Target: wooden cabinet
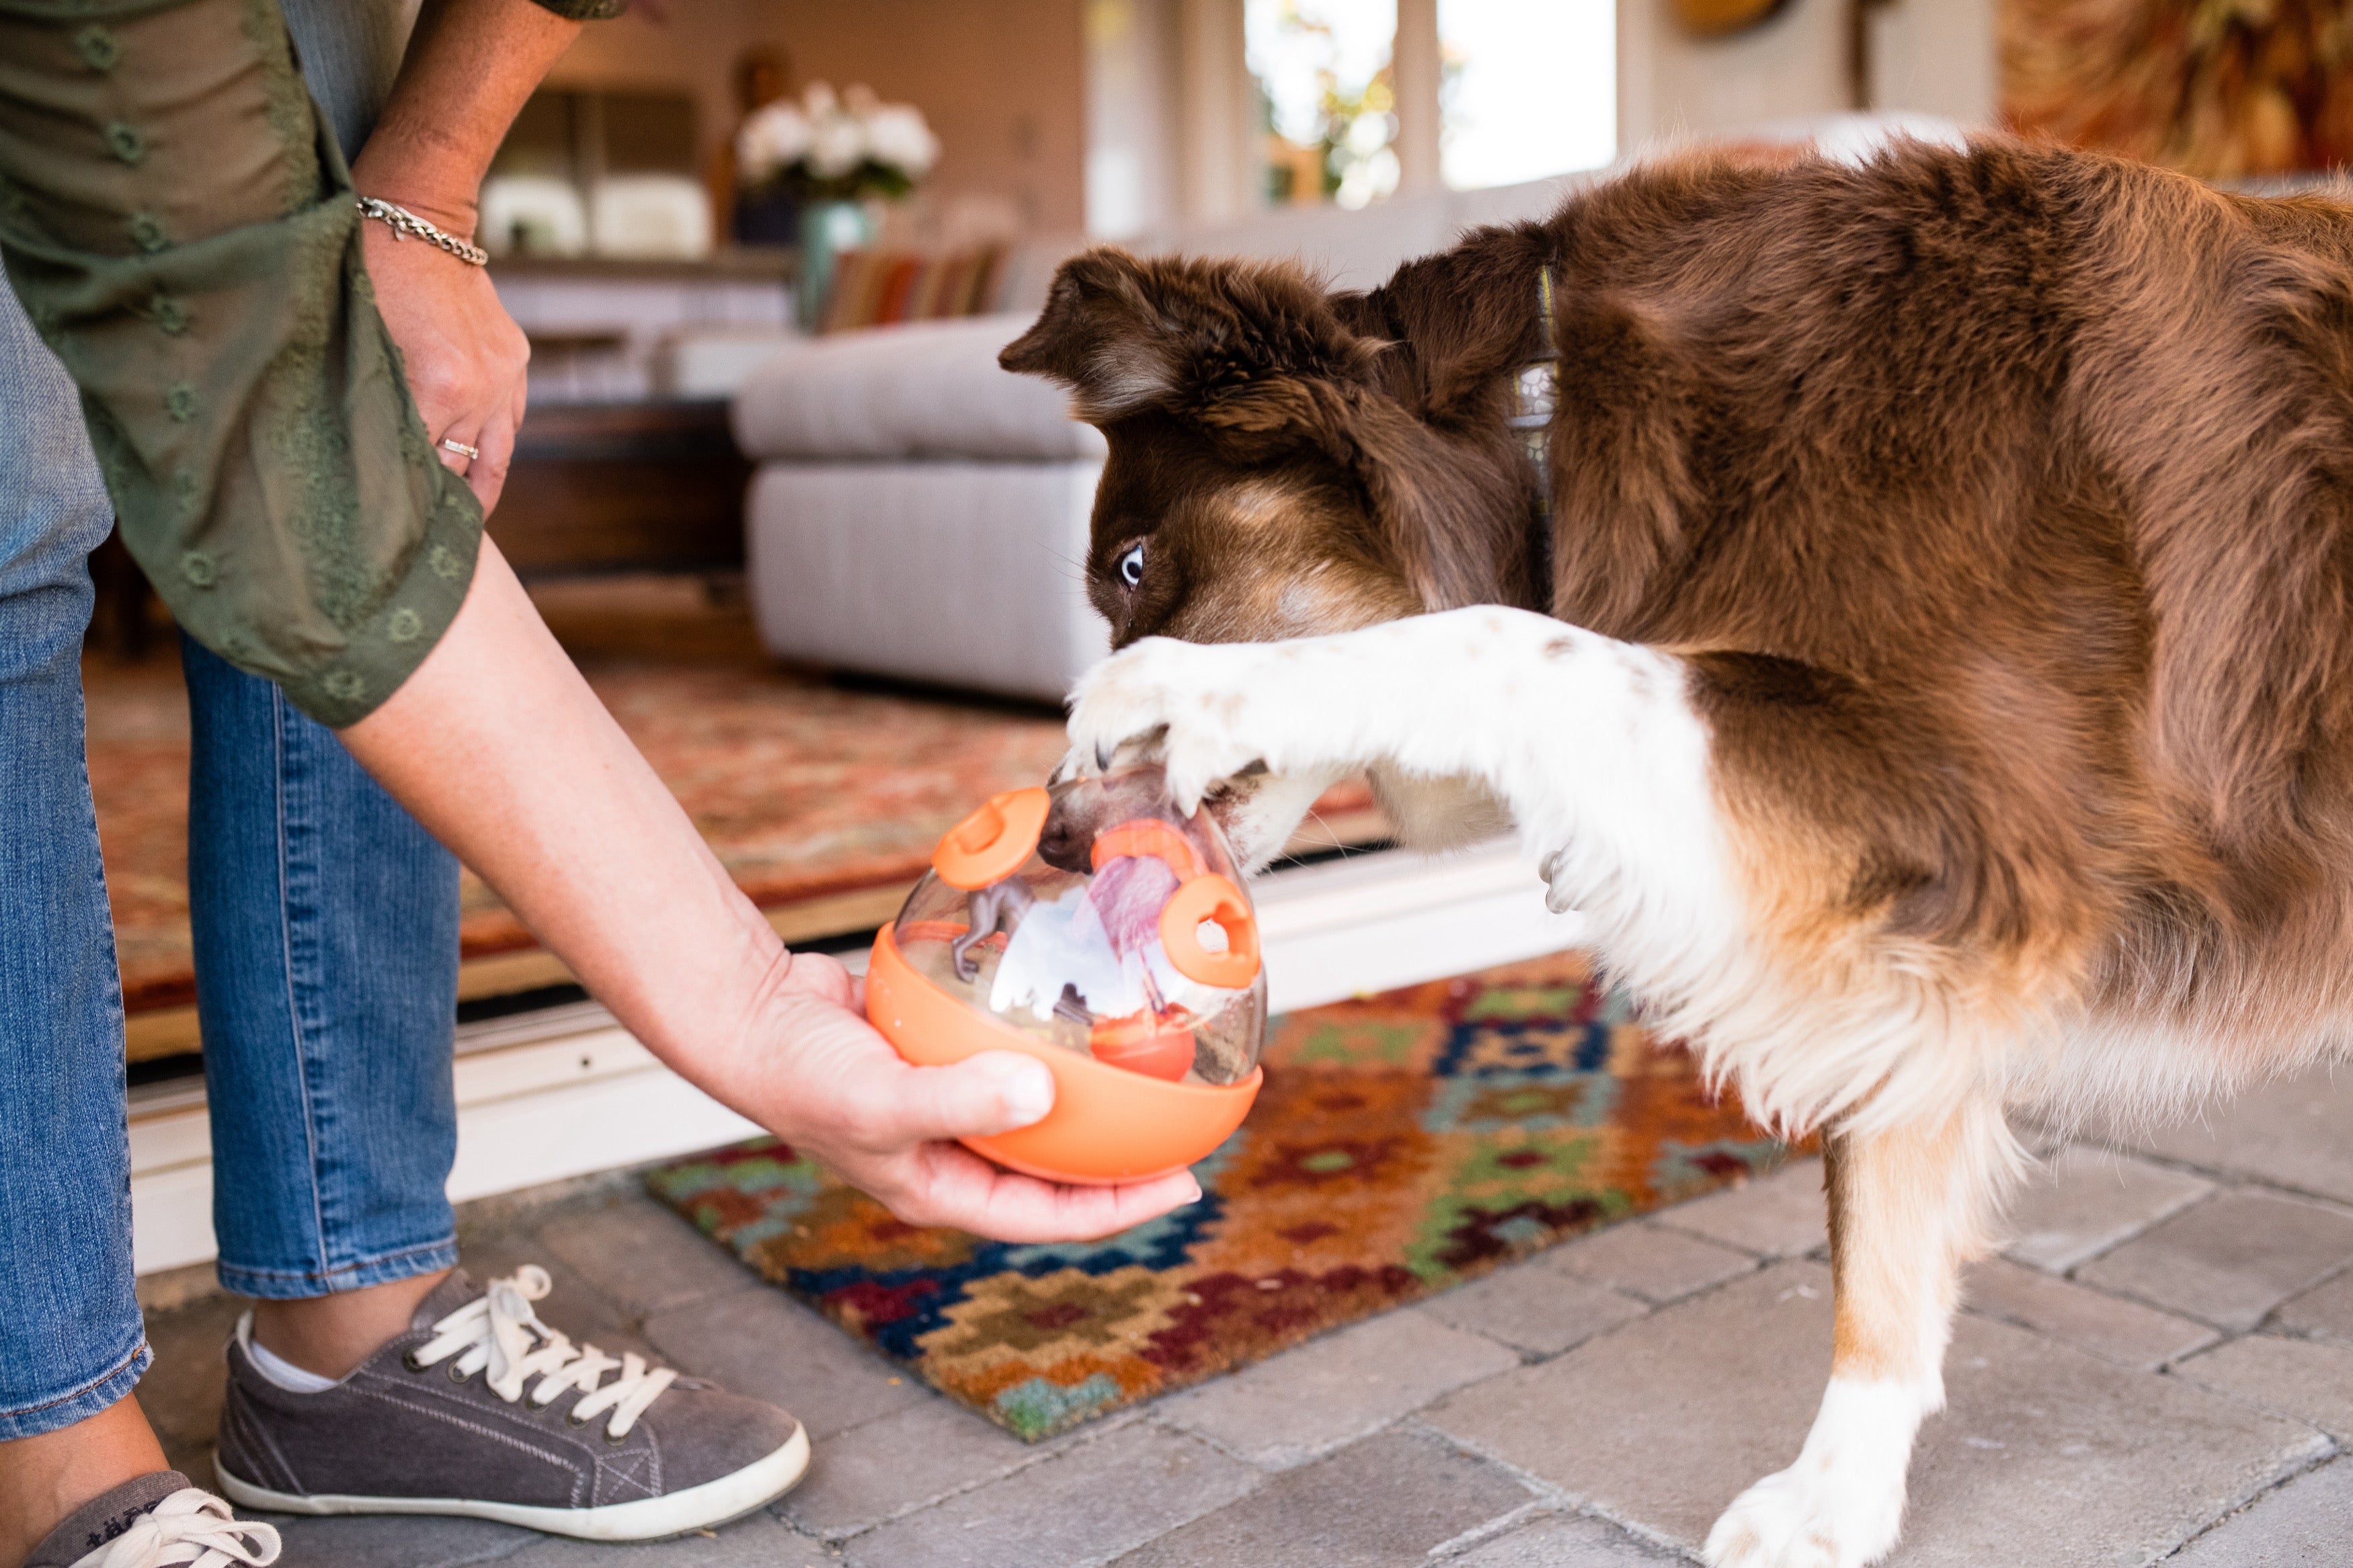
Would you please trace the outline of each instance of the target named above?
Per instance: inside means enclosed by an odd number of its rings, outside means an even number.
[[[524,422],[509,480],[488,530],[521,576],[611,572],[702,572],[740,570],[744,561],[744,503],[753,468],[733,444],[724,401],[554,404],[532,408]]]

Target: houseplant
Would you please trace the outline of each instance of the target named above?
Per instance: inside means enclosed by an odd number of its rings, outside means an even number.
[[[920,111],[911,105],[884,103],[867,87],[854,85],[838,95],[827,83],[812,83],[797,100],[781,98],[749,115],[738,134],[737,152],[740,177],[748,190],[781,190],[799,206],[800,268],[799,310],[804,326],[814,328],[821,317],[839,251],[872,246],[878,234],[880,203],[905,196],[935,163],[940,147]]]

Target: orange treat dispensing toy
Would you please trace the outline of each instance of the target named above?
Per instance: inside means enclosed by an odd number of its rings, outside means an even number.
[[[997,795],[948,833],[896,921],[877,933],[867,984],[868,1016],[904,1057],[920,1065],[943,1065],[987,1049],[1018,1050],[1046,1062],[1057,1079],[1056,1106],[1039,1123],[967,1144],[999,1165],[1059,1181],[1095,1184],[1147,1179],[1203,1159],[1241,1123],[1260,1086],[1265,994],[1254,913],[1223,840],[1206,814],[1180,815],[1168,799],[1157,768]]]

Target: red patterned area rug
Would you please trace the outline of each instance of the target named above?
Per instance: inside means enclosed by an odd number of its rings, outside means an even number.
[[[1631,1023],[1623,994],[1596,986],[1577,955],[1563,955],[1289,1015],[1271,1024],[1265,1089],[1245,1126],[1198,1169],[1206,1196],[1191,1206],[1103,1242],[1018,1247],[907,1226],[786,1146],[766,1139],[666,1167],[649,1177],[651,1189],[746,1262],[956,1399],[1029,1440],[1250,1363],[1329,1329],[1429,1296],[1574,1235],[1769,1171],[1786,1152],[1704,1087],[1693,1058]]]
[[[742,888],[762,908],[912,881],[925,869],[939,837],[988,795],[1039,782],[1062,755],[1064,729],[1052,709],[923,692],[860,689],[776,664],[761,651],[745,611],[704,605],[693,579],[543,585],[533,595],[596,689]],[[127,1008],[132,1012],[185,1005],[195,997],[185,854],[189,725],[177,655],[167,644],[134,664],[94,654],[84,660],[90,763]],[[468,872],[461,884],[463,957],[471,959],[534,946],[534,939],[488,887]],[[1370,795],[1356,781],[1324,797],[1323,814],[1366,814]]]
[[[580,660],[592,686],[674,794],[739,885],[762,907],[913,879],[922,873],[940,836],[987,795],[1041,780],[1063,752],[1063,728],[1050,709],[847,688],[766,660],[741,613],[696,614],[691,581],[596,600],[566,615],[563,595],[541,594],[551,621]],[[88,750],[127,1007],[132,1011],[185,1004],[195,996],[185,857],[189,726],[176,655],[168,647],[137,664],[87,658]],[[489,889],[469,872],[461,886],[463,956],[472,958],[535,945],[533,937]],[[683,591],[684,607],[661,615]]]

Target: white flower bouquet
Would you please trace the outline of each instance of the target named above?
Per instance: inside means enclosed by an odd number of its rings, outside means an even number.
[[[903,197],[935,163],[940,146],[920,111],[911,105],[882,103],[868,87],[852,86],[839,94],[822,82],[810,84],[799,100],[782,99],[752,113],[738,133],[737,154],[741,182],[750,189],[781,187],[804,202]]]

